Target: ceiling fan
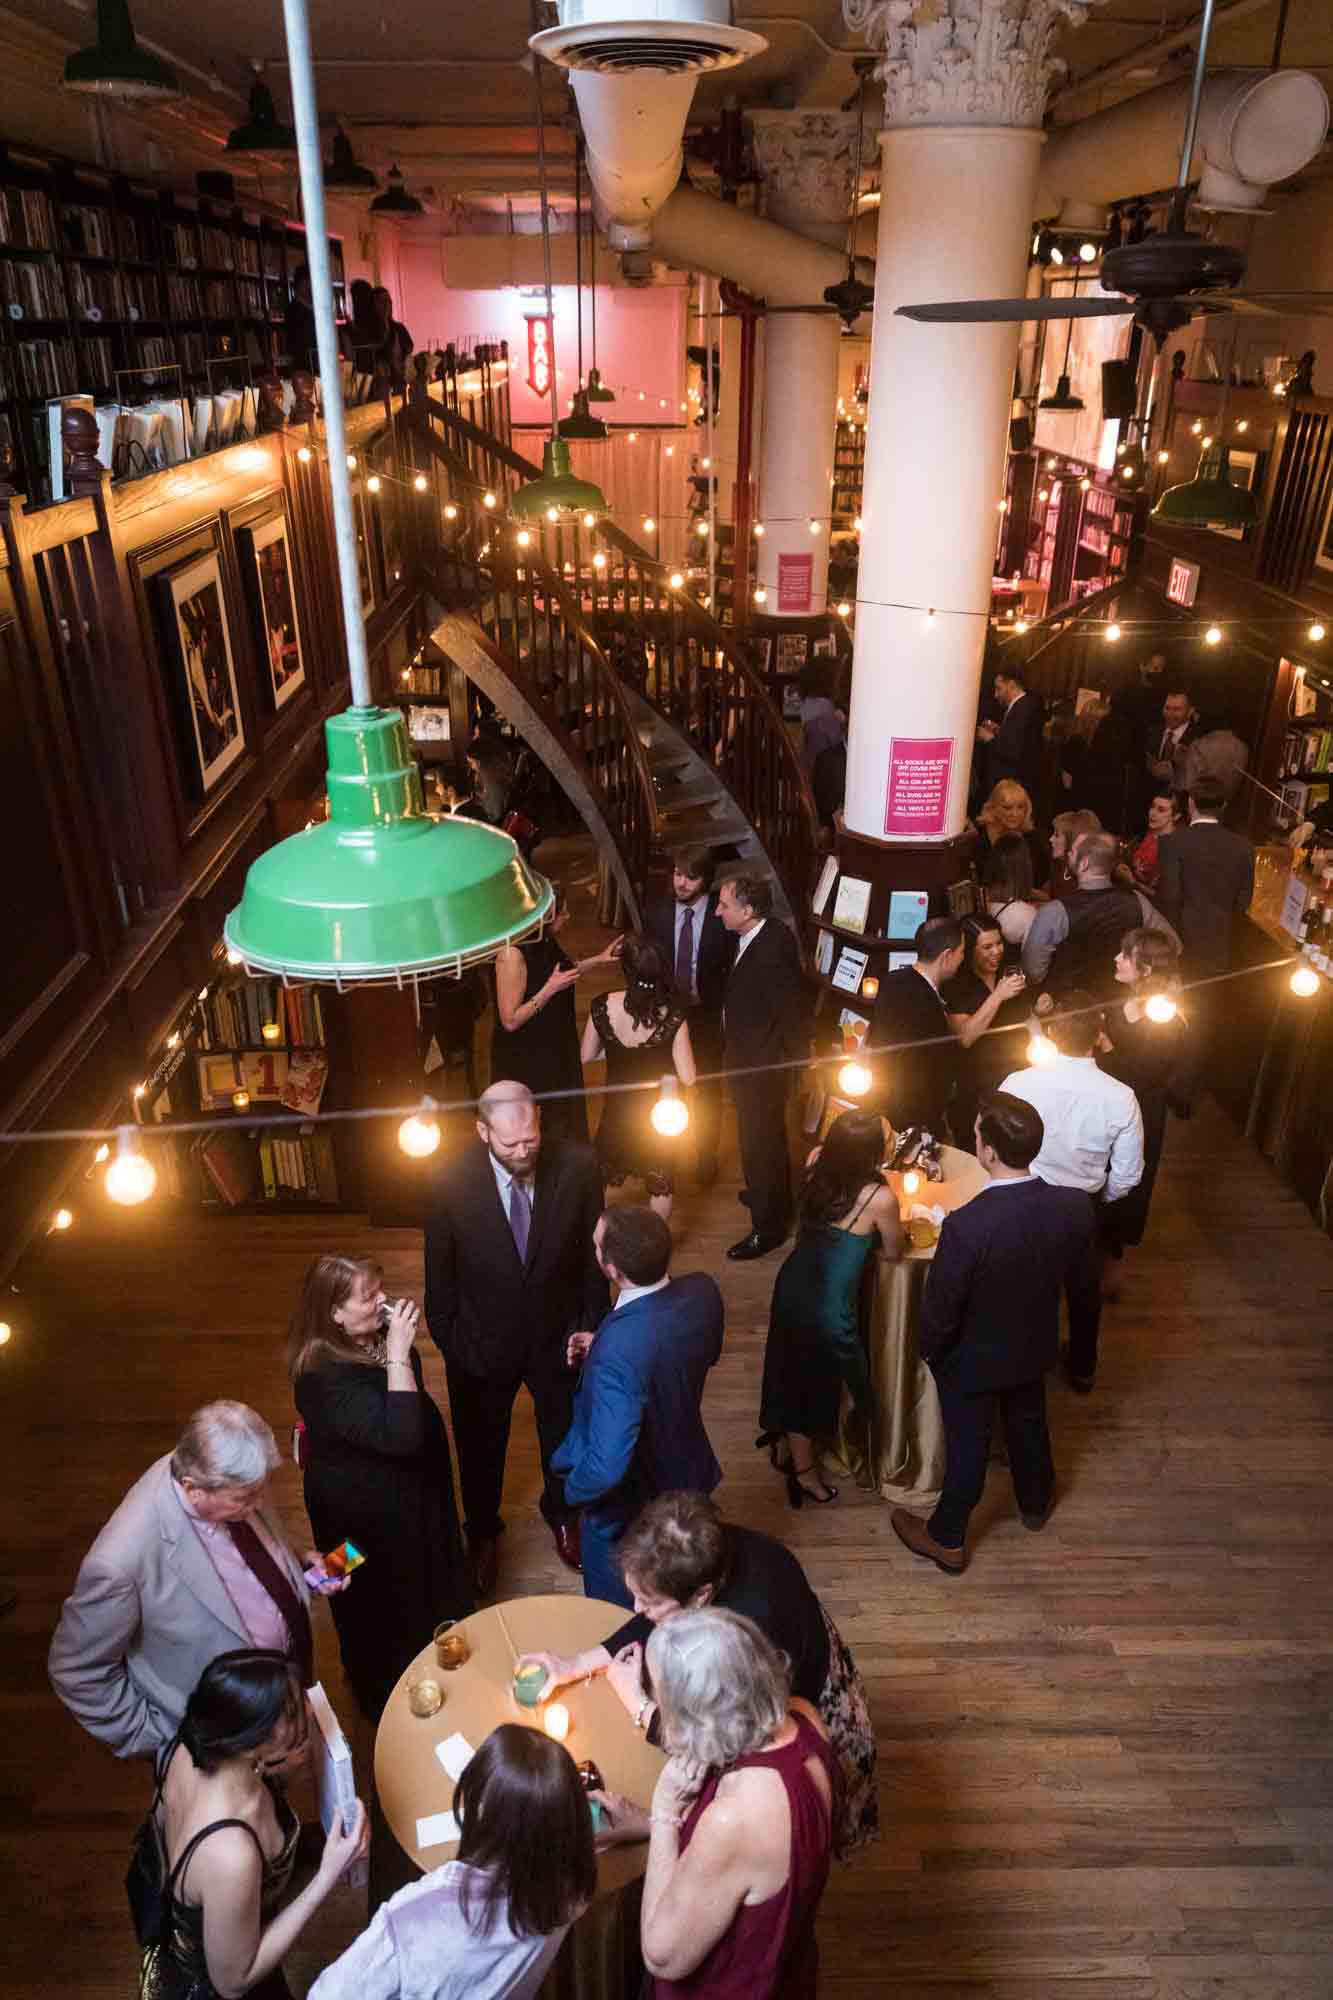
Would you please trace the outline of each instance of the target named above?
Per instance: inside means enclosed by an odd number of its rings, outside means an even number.
[[[1246,268],[1245,254],[1234,246],[1213,242],[1186,227],[1189,172],[1196,138],[1215,0],[1205,0],[1176,186],[1172,194],[1164,229],[1104,253],[1099,277],[1103,291],[1120,297],[979,299],[897,306],[897,315],[925,323],[996,323],[1129,316],[1151,333],[1159,353],[1167,337],[1200,313],[1247,312],[1301,312],[1325,316],[1333,311],[1333,294],[1307,291],[1237,292]]]

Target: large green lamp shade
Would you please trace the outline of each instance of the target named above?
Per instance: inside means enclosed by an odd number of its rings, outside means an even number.
[[[1259,519],[1258,503],[1252,493],[1233,484],[1229,476],[1229,449],[1225,446],[1213,446],[1203,453],[1194,479],[1168,489],[1163,493],[1152,510],[1155,518],[1186,526],[1247,527]]]
[[[66,89],[133,99],[179,97],[181,88],[173,69],[137,41],[127,0],[97,0],[97,43],[70,56],[65,63],[64,82]]]
[[[514,517],[522,519],[543,519],[552,508],[560,512],[580,512],[605,513],[609,511],[602,490],[593,483],[573,477],[568,443],[561,436],[546,440],[543,451],[543,470],[541,476],[519,489],[510,502],[509,513]]]
[[[598,418],[592,416],[588,406],[588,392],[580,388],[573,394],[571,413],[560,421],[557,427],[559,438],[592,441],[604,441],[610,436],[607,426]]]
[[[493,827],[460,817],[438,822],[425,814],[403,715],[397,710],[354,707],[326,722],[330,818],[270,848],[250,866],[240,904],[226,918],[223,937],[250,972],[343,986],[400,983],[461,972],[493,957],[504,943],[537,932],[553,908],[551,885],[527,866],[511,837]]]
[[[258,76],[252,84],[249,96],[249,119],[229,133],[225,148],[228,154],[284,156],[295,154],[297,149],[294,129],[278,120],[273,96],[265,83]]]

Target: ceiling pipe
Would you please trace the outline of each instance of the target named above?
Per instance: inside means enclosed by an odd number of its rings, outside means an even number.
[[[1198,206],[1224,213],[1261,212],[1269,188],[1303,170],[1322,150],[1329,128],[1329,102],[1321,82],[1307,71],[1218,71],[1205,82],[1191,170],[1198,183]],[[1034,216],[1058,216],[1066,203],[1105,205],[1174,182],[1180,157],[1181,134],[1190,98],[1190,82],[1184,80],[1132,97],[1105,111],[1053,132],[1043,152]]]
[[[653,254],[678,267],[702,269],[707,275],[728,279],[768,305],[813,305],[822,303],[824,288],[841,283],[846,274],[846,254],[683,185],[676,189],[654,220],[652,235]],[[857,275],[873,285],[875,267],[871,260],[857,259]],[[869,315],[863,315],[855,330],[869,331]]]
[[[1181,26],[1137,45],[1122,56],[1069,82],[1053,99],[1051,109],[1057,115],[1064,113],[1073,116],[1073,106],[1083,101],[1090,92],[1098,92],[1189,46],[1197,38],[1203,19],[1202,11]],[[1215,9],[1213,24],[1215,28],[1257,12],[1265,11],[1272,6],[1274,0],[1231,0]]]

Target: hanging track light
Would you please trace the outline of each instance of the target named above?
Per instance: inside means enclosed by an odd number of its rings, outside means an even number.
[[[68,57],[63,71],[66,90],[131,99],[165,99],[181,95],[178,79],[169,66],[137,41],[127,0],[97,0],[97,43]]]

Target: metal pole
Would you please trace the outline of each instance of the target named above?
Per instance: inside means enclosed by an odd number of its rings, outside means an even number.
[[[307,260],[311,281],[338,570],[353,706],[367,710],[373,705],[359,576],[359,559],[348,472],[340,361],[335,320],[325,211],[322,160],[306,0],[283,0],[294,124],[297,138],[302,201],[307,227]]]
[[[1190,102],[1182,145],[1177,181],[1177,198],[1180,209],[1179,224],[1183,226],[1184,191],[1187,186],[1199,119],[1215,0],[1205,0],[1200,21],[1199,42],[1193,76]]]
[[[709,554],[708,577],[709,609],[714,622],[720,624],[719,608],[716,599],[716,570],[717,528],[714,481],[715,477],[713,398],[713,369],[710,319],[708,314],[710,282],[701,271],[698,276],[699,290],[699,333],[705,356],[703,380],[706,456],[708,460],[708,546]],[[720,363],[720,333],[719,329],[719,367]]]

